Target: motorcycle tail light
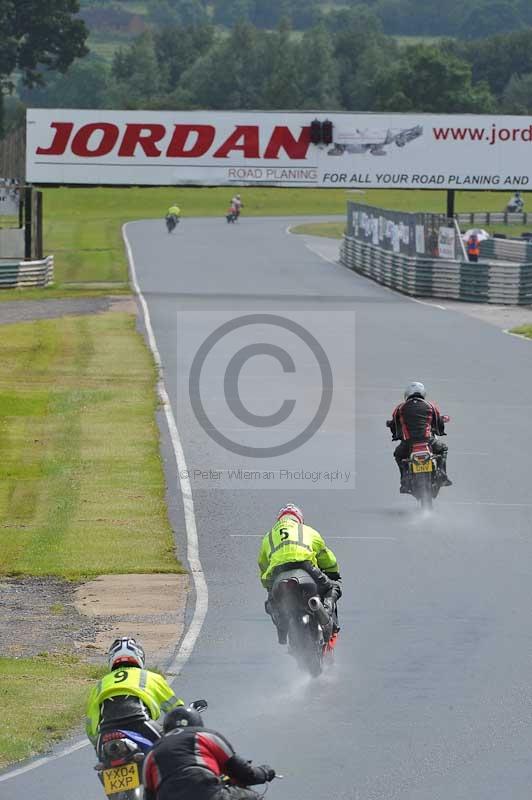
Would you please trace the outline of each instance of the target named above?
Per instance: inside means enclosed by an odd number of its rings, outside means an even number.
[[[124,733],[120,731],[111,731],[113,732],[104,733],[102,736],[102,742],[105,743],[114,740],[121,739],[125,739],[126,737]]]

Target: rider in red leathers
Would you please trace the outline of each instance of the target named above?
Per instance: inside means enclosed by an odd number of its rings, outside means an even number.
[[[411,382],[404,392],[404,401],[393,410],[392,419],[386,422],[391,431],[394,440],[400,439],[402,441],[393,453],[401,474],[401,493],[409,493],[407,465],[404,460],[409,458],[412,443],[430,442],[433,452],[438,458],[441,477],[441,485],[451,487],[452,483],[447,476],[446,467],[448,447],[435,436],[445,434],[445,421],[449,420],[442,416],[436,404],[426,400],[426,391],[424,385],[419,382]]]

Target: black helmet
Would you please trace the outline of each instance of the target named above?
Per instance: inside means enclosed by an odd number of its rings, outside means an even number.
[[[163,724],[163,730],[165,734],[176,728],[195,727],[204,727],[203,720],[201,714],[196,710],[187,708],[183,706],[179,706],[171,711],[165,716]]]

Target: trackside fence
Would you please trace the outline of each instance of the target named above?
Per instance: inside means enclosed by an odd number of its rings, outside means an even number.
[[[46,287],[53,283],[54,277],[54,259],[52,255],[46,258],[38,261],[0,261],[0,289],[30,287]]]
[[[532,224],[532,214],[528,212],[462,212],[456,215],[457,220],[460,226],[469,228],[476,227],[505,224],[510,225],[525,225]]]
[[[482,303],[513,304],[532,304],[532,259],[523,263],[482,260],[476,263],[463,260],[457,241],[451,240],[449,221],[444,218],[436,220],[432,215],[427,215],[428,229],[419,217],[424,215],[401,215],[418,218],[411,222],[403,220],[391,224],[401,225],[399,232],[390,229],[388,211],[360,206],[349,202],[347,231],[342,242],[340,260],[345,266],[382,284],[406,294],[417,297],[451,299]],[[379,231],[384,231],[385,243],[379,240]],[[409,228],[410,234],[406,235],[405,226]],[[438,255],[443,248],[444,256]],[[442,248],[437,247],[438,240]]]

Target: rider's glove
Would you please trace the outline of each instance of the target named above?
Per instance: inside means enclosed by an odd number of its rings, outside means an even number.
[[[264,773],[264,780],[265,782],[269,782],[273,780],[275,778],[276,774],[274,769],[268,765],[260,765],[259,769],[261,769]]]
[[[332,592],[334,595],[336,600],[340,599],[342,595],[342,591],[340,583],[334,581],[333,586]]]

